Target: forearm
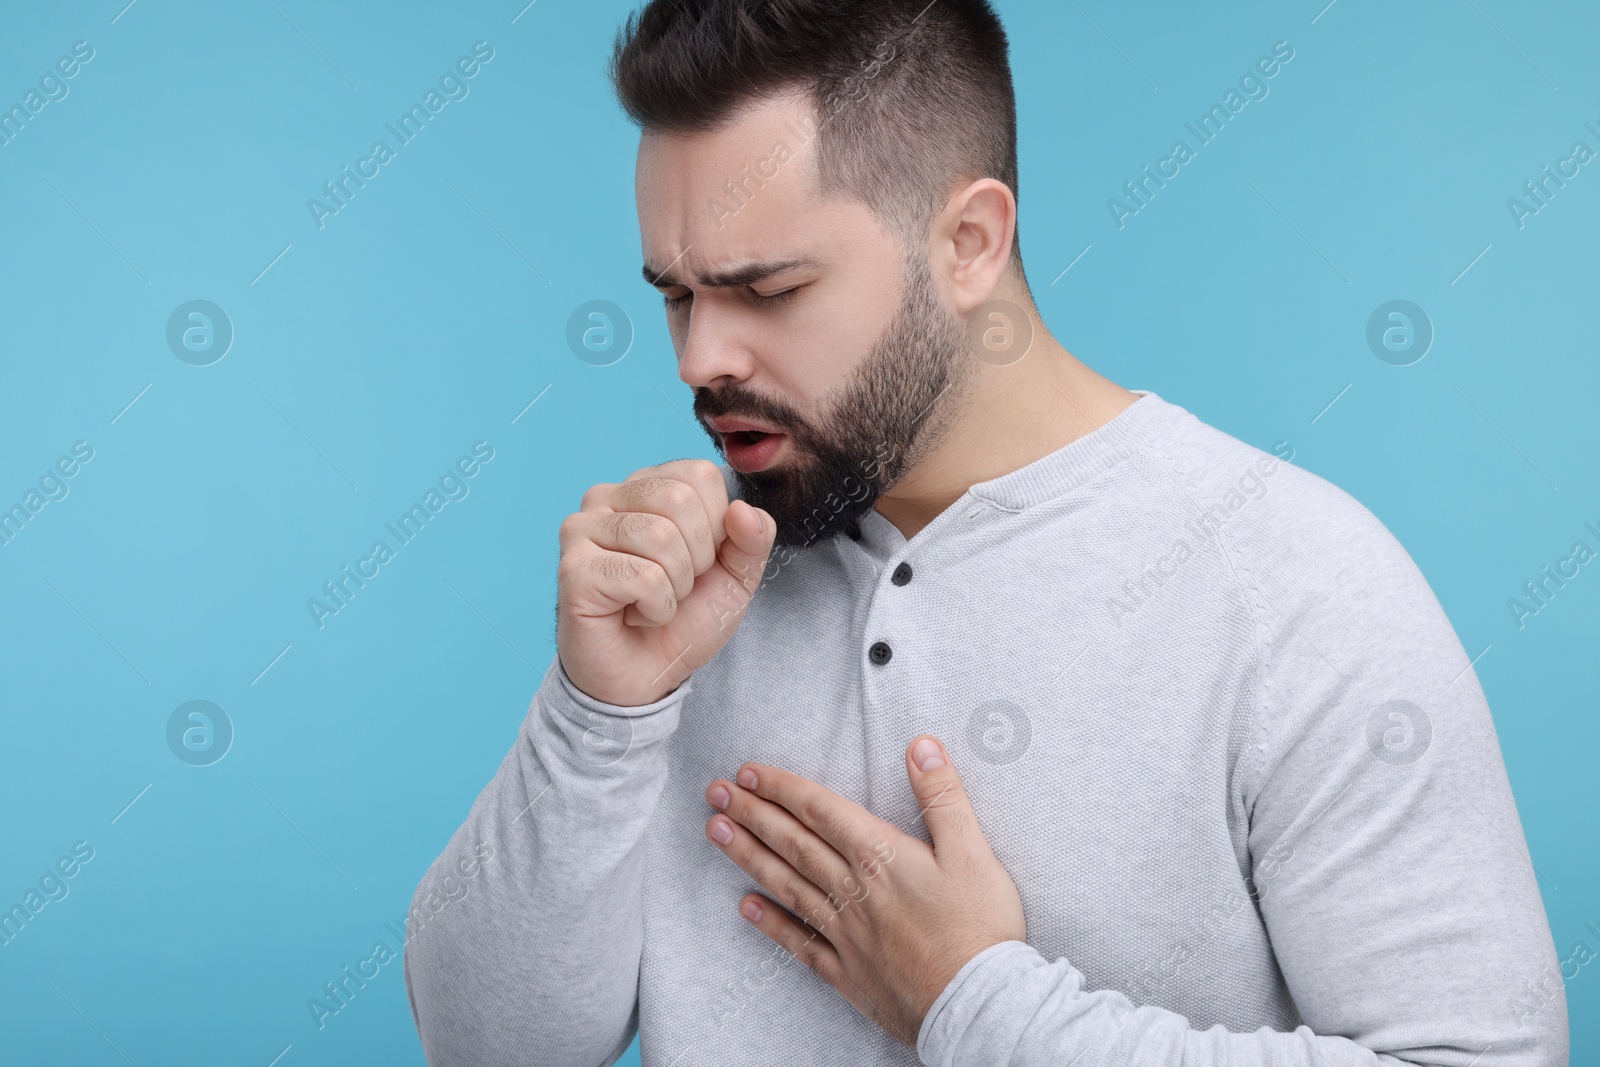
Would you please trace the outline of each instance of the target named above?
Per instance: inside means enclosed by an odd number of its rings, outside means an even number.
[[[917,1051],[923,1063],[936,1067],[973,1063],[1007,1064],[1011,1067],[1063,1067],[1074,1062],[1097,1067],[1221,1067],[1363,1067],[1409,1065],[1417,1062],[1378,1053],[1344,1037],[1315,1034],[1305,1025],[1286,1033],[1263,1028],[1247,1033],[1232,1032],[1219,1025],[1202,1031],[1191,1029],[1185,1016],[1160,1008],[1136,1005],[1118,991],[1085,991],[1080,973],[1066,960],[1047,961],[1029,945],[1013,941],[994,946],[969,962],[930,1009],[919,1034]]]
[[[650,706],[622,709],[592,700],[573,687],[553,662],[529,710],[513,747],[419,887],[408,924],[405,970],[415,1018],[430,1064],[544,1064],[595,1067],[619,1056],[632,1035],[641,945],[643,836],[666,778],[665,743],[674,731],[687,684]]]

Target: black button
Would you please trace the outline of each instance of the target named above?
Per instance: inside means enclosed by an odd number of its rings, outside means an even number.
[[[892,658],[892,648],[885,641],[876,641],[869,649],[869,658],[875,665],[884,665]]]
[[[898,586],[904,586],[911,580],[912,574],[912,569],[909,564],[905,562],[901,562],[895,569],[891,577],[892,583]]]

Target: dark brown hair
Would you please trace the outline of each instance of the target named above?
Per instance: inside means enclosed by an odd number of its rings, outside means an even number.
[[[846,195],[864,203],[909,250],[919,248],[934,215],[962,183],[991,176],[1018,192],[1015,101],[1005,32],[988,0],[653,0],[627,18],[616,39],[608,71],[624,112],[646,132],[694,132],[716,129],[732,121],[739,109],[771,94],[801,89],[813,103],[817,146],[816,167],[820,195]],[[1012,262],[1021,272],[1020,240],[1013,235]]]

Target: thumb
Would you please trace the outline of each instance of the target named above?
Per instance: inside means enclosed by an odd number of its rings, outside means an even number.
[[[777,528],[775,521],[766,511],[739,499],[730,504],[724,516],[724,527],[727,535],[719,546],[717,554],[718,563],[749,595],[753,595],[760,583],[774,542]]]
[[[961,779],[952,764],[948,752],[938,739],[930,735],[921,735],[909,745],[906,754],[909,781],[933,841],[935,856],[988,851],[988,847]]]

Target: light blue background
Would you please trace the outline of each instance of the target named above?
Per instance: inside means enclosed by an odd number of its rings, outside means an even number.
[[[10,907],[78,840],[96,855],[0,955],[0,1024],[11,1063],[256,1064],[422,1063],[396,961],[319,1031],[305,1002],[401,920],[418,880],[502,758],[551,655],[556,528],[589,485],[671,457],[715,455],[690,413],[654,292],[643,284],[632,184],[636,133],[614,104],[602,71],[626,3],[603,0],[436,4],[124,1],[32,6],[7,1],[0,36],[0,105],[10,106],[79,39],[96,55],[0,154],[0,506],[10,507],[79,439],[96,455],[0,554],[1,906]],[[1062,343],[1118,383],[1154,391],[1259,448],[1288,442],[1296,462],[1349,490],[1392,528],[1434,586],[1487,690],[1559,952],[1600,942],[1597,806],[1600,567],[1589,566],[1519,631],[1505,602],[1600,520],[1595,411],[1600,161],[1589,165],[1519,230],[1505,202],[1600,122],[1600,17],[1593,5],[1476,0],[1202,5],[1004,0],[1020,107],[1022,245],[1044,317]],[[1154,200],[1119,231],[1105,203],[1281,39],[1296,56]],[[480,439],[495,459],[321,631],[305,604]],[[468,87],[319,231],[305,204],[480,39],[496,52]],[[1427,358],[1407,368],[1380,363],[1363,340],[1369,313],[1394,297],[1422,305],[1437,331]],[[563,340],[569,313],[594,298],[628,310],[639,334],[626,358],[606,368],[580,362]],[[207,368],[180,362],[163,339],[170,312],[197,297],[226,308],[237,333],[229,354]],[[167,716],[192,698],[220,704],[237,730],[231,751],[212,767],[185,766],[166,746]],[[1600,1060],[1600,973],[1587,966],[1568,981],[1575,1064]]]

